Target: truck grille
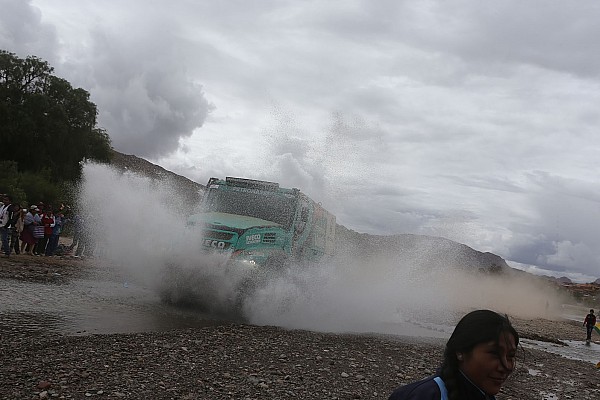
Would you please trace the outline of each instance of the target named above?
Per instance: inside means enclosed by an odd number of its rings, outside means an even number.
[[[206,231],[205,235],[206,235],[207,238],[211,238],[217,240],[224,240],[226,241],[231,240],[234,234],[229,232],[215,231]]]
[[[276,239],[276,234],[274,233],[265,233],[263,236],[262,242],[266,244],[274,244]]]

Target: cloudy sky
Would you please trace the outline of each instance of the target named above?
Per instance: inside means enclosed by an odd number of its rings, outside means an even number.
[[[73,0],[0,0],[0,47],[23,57],[34,54],[55,66],[55,74],[88,91],[99,108],[99,125],[107,129],[116,150],[142,157],[203,184],[210,177],[238,176],[275,181],[304,190],[336,214],[338,222],[356,231],[377,234],[413,233],[441,236],[500,255],[515,267],[585,282],[600,277],[600,131],[600,4],[596,1],[400,1],[301,1],[107,0],[100,2]]]

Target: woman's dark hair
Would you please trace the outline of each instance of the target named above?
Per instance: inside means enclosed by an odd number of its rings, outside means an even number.
[[[490,310],[476,310],[467,314],[459,321],[446,345],[444,355],[444,359],[441,370],[441,376],[444,381],[447,388],[450,400],[459,400],[458,386],[459,362],[457,357],[457,353],[469,353],[476,345],[493,341],[498,342],[502,333],[509,333],[513,335],[515,339],[515,345],[519,344],[519,336],[506,315],[502,315]]]

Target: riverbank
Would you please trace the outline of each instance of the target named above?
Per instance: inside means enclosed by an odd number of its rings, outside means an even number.
[[[376,335],[341,335],[238,324],[225,324],[200,328],[126,334],[66,336],[36,328],[28,322],[40,316],[21,313],[9,318],[20,320],[23,324],[0,324],[0,398],[30,399],[49,398],[79,399],[83,398],[162,399],[385,399],[395,386],[425,377],[434,372],[443,351],[443,341],[431,339],[423,341],[413,338]],[[572,360],[533,348],[525,347],[520,350],[517,370],[508,381],[498,399],[530,400],[570,398],[591,399],[600,395],[599,372],[592,363]],[[0,260],[0,279],[39,282],[64,285],[96,268],[92,260],[50,257],[11,256]],[[525,320],[513,318],[514,325],[523,337],[554,342],[582,339],[581,325],[569,321]]]

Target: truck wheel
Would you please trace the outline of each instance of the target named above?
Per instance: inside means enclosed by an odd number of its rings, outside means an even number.
[[[282,254],[278,253],[279,254],[274,254],[268,257],[265,263],[265,269],[268,271],[279,271],[284,269],[288,264],[288,257],[286,254]]]

